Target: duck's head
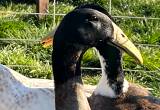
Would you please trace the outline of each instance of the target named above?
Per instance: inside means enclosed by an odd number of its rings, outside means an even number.
[[[67,14],[62,21],[57,30],[55,35],[54,40],[60,40],[61,42],[65,42],[78,44],[85,45],[91,47],[95,47],[100,44],[103,43],[104,43],[115,46],[123,50],[131,56],[134,57],[141,65],[143,62],[143,60],[141,55],[139,51],[134,45],[127,37],[121,29],[106,15],[96,10],[87,8],[82,8],[84,9],[77,9]]]

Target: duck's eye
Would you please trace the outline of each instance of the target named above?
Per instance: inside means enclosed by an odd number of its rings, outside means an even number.
[[[91,19],[93,21],[98,21],[98,18],[96,16],[92,16]]]
[[[125,35],[124,34],[120,34],[123,35],[121,36],[125,38]]]
[[[92,16],[88,18],[87,17],[86,21],[98,21],[98,18],[96,16]]]

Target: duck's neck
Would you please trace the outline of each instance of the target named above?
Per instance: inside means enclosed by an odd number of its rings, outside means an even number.
[[[100,80],[94,93],[100,95],[109,97],[114,98],[118,97],[121,94],[127,92],[128,88],[128,83],[124,78],[124,74],[121,63],[121,51],[120,51],[116,48],[114,48],[109,46],[107,47],[99,48],[99,56],[102,69],[102,76]],[[109,53],[106,53],[107,52]]]
[[[68,81],[74,80],[73,81],[75,82],[82,83],[81,78],[80,79],[81,75],[80,63],[83,51],[84,50],[80,47],[78,47],[78,45],[69,44],[67,45],[54,45],[52,59],[53,57],[53,69],[55,85],[55,88],[58,88],[60,84],[61,85],[62,85]]]
[[[55,100],[56,110],[90,110],[90,108],[87,99],[83,90],[82,85],[81,74],[80,63],[83,53],[83,49],[81,46],[77,45],[70,44],[63,46],[65,45],[59,45],[61,46],[55,44],[53,50],[53,67],[55,86]]]

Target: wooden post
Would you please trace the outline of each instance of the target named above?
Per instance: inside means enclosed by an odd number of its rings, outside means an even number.
[[[48,12],[48,8],[49,0],[36,0],[36,3],[37,13],[47,13]],[[39,14],[38,17],[40,19],[41,19],[46,15],[44,14]]]

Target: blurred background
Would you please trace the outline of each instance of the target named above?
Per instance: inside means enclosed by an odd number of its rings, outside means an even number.
[[[125,54],[123,56],[123,67],[125,71],[127,79],[131,82],[138,83],[146,87],[152,92],[154,96],[160,97],[160,0],[55,0],[49,1],[47,10],[45,10],[45,16],[39,17],[43,14],[38,13],[37,8],[41,0],[0,0],[0,63],[8,66],[18,72],[28,77],[33,78],[43,78],[52,79],[52,70],[51,66],[52,64],[51,57],[52,51],[52,47],[47,48],[43,48],[40,42],[41,38],[45,37],[48,33],[54,29],[54,27],[60,23],[64,15],[73,9],[77,6],[81,4],[88,3],[95,3],[100,5],[106,9],[113,17],[116,23],[136,45],[141,51],[144,61],[144,65],[137,65],[132,58]],[[96,53],[94,49],[89,49],[85,54],[83,58],[82,65],[83,79],[84,83],[95,85],[99,79],[101,74],[101,70],[99,60]]]

